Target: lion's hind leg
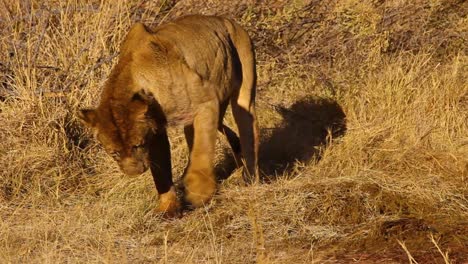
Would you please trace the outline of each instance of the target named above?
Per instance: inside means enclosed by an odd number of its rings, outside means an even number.
[[[258,127],[256,117],[255,109],[253,104],[245,104],[244,101],[251,102],[250,98],[242,100],[244,98],[238,97],[240,98],[233,98],[231,103],[234,117],[239,130],[240,138],[241,150],[243,158],[244,171],[243,175],[246,183],[251,183],[255,180],[258,181],[258,169],[257,165],[258,153]]]
[[[230,100],[226,100],[228,101],[222,103],[220,106],[220,111],[218,125],[218,130],[224,135],[228,142],[231,148],[233,157],[234,157],[236,164],[237,167],[240,167],[242,165],[241,156],[241,146],[239,138],[235,132],[229,127],[224,124],[223,123],[224,116],[228,105]]]
[[[220,124],[218,128],[218,129],[226,138],[231,148],[232,152],[237,168],[238,167],[242,166],[241,153],[241,144],[239,138],[235,132],[230,128],[224,124]]]

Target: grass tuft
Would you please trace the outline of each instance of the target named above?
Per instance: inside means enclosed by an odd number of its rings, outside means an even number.
[[[468,76],[467,23],[468,5],[461,0],[405,1],[400,0],[286,1],[94,1],[27,1],[1,0],[0,5],[0,174],[0,263],[56,263],[67,262],[90,263],[124,262],[139,263],[301,263],[465,263],[468,259],[468,158]],[[225,15],[234,18],[247,28],[256,45],[258,65],[258,112],[261,129],[260,164],[262,182],[247,186],[240,185],[241,172],[234,169],[232,156],[223,140],[218,143],[217,171],[220,178],[219,191],[211,203],[204,208],[188,212],[180,219],[166,220],[153,213],[158,199],[149,173],[132,179],[125,177],[88,132],[78,123],[75,113],[79,108],[97,105],[102,85],[115,62],[120,43],[131,25],[139,20],[153,27],[189,13]],[[187,161],[187,149],[180,128],[170,130],[175,175],[180,178]],[[228,113],[227,124],[233,126],[232,116]]]

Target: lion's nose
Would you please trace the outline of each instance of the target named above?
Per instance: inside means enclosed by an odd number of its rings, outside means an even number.
[[[120,167],[124,174],[131,176],[136,176],[141,174],[145,172],[147,168],[146,167],[142,162],[139,162],[131,158],[124,158],[120,163]]]

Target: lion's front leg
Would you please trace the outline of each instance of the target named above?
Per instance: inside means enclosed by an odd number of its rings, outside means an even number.
[[[216,181],[213,166],[215,154],[215,147],[218,123],[219,105],[218,101],[211,101],[200,105],[195,116],[193,126],[193,133],[191,133],[192,128],[186,128],[186,135],[190,150],[190,161],[184,178],[185,192],[185,199],[194,206],[199,207],[207,203],[216,190]]]
[[[157,211],[165,214],[170,217],[176,216],[179,212],[180,208],[175,189],[173,184],[171,166],[170,145],[166,131],[159,131],[156,135],[152,135],[149,139],[150,168],[159,196],[159,205]]]

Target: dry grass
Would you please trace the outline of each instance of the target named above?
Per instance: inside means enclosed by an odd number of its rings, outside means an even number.
[[[113,263],[118,262],[141,263],[340,263],[466,263],[468,259],[468,85],[468,4],[459,0],[405,1],[344,0],[340,1],[190,1],[97,1],[93,0],[39,1],[0,0],[0,258],[0,263]],[[137,20],[154,25],[188,13],[227,14],[247,27],[257,46],[259,80],[258,111],[262,130],[261,165],[264,181],[244,188],[237,184],[241,173],[232,170],[232,160],[224,142],[220,142],[218,168],[221,178],[219,192],[210,206],[185,213],[182,218],[170,221],[161,219],[152,212],[158,200],[149,174],[126,179],[75,119],[74,112],[81,106],[96,105],[101,87],[115,60],[119,44],[131,24]],[[175,176],[183,172],[187,149],[178,128],[171,131]]]

